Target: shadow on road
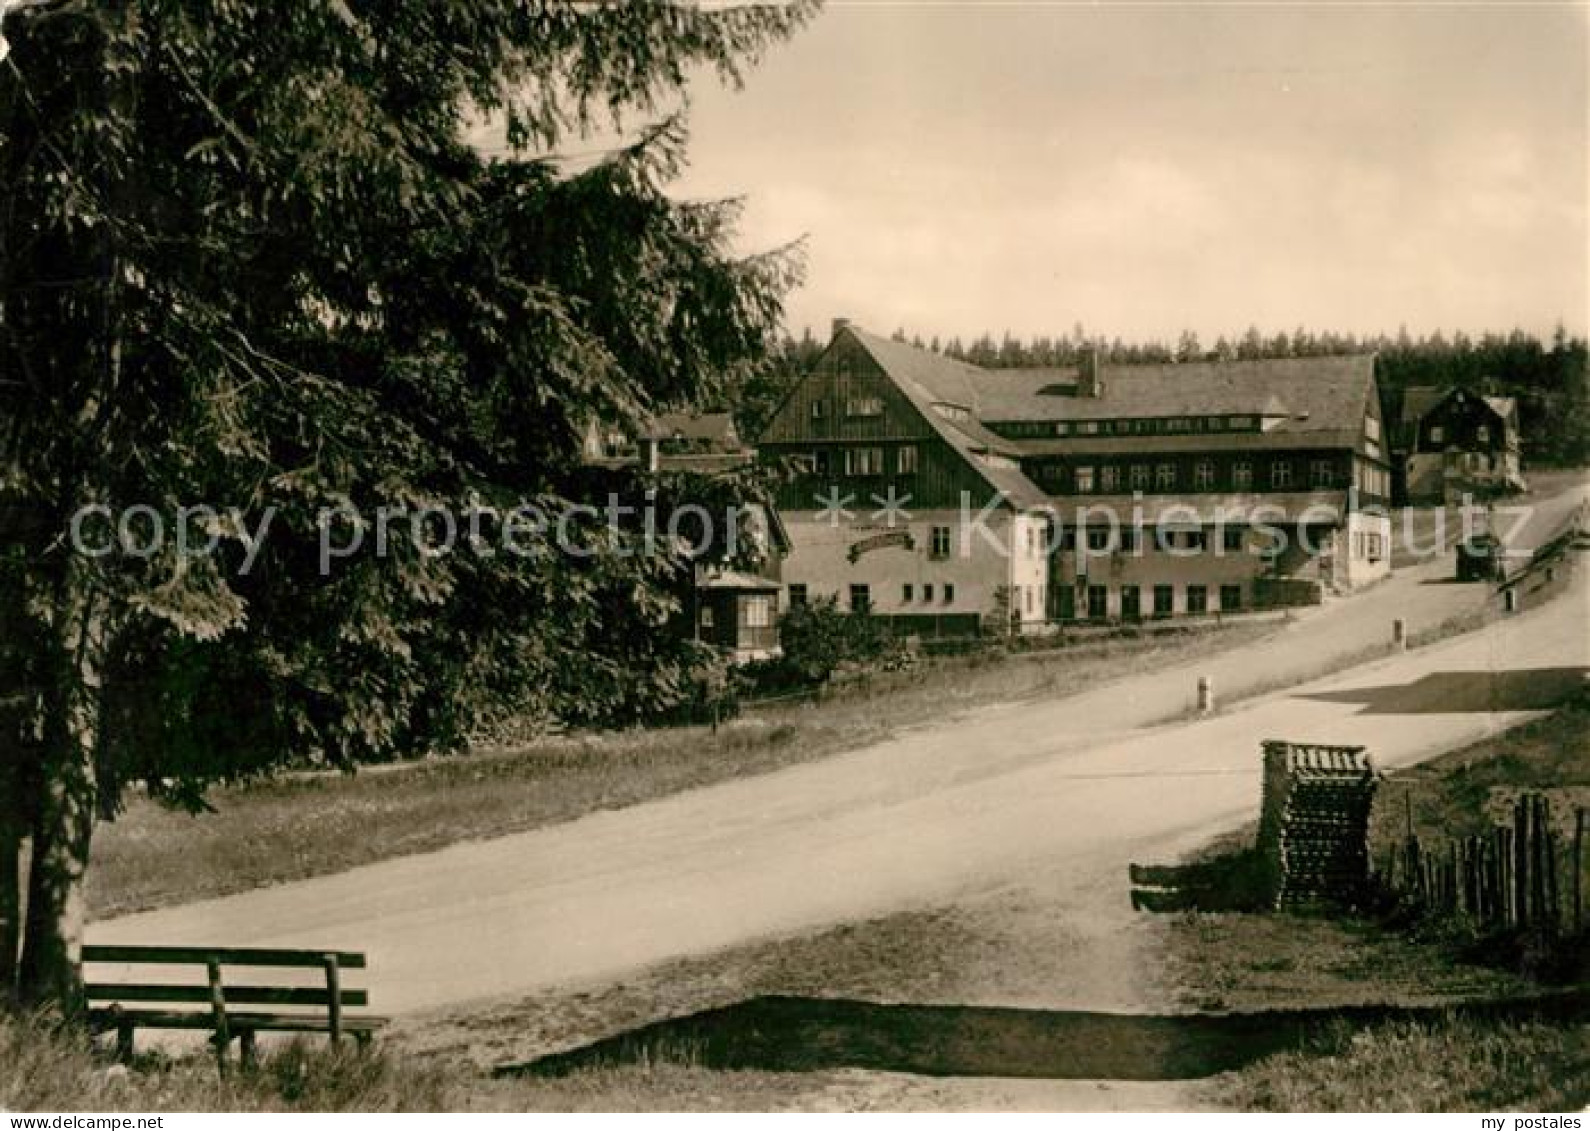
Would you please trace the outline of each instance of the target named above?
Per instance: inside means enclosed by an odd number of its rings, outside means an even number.
[[[1410,683],[1304,694],[1300,698],[1347,704],[1363,703],[1361,714],[1417,714],[1549,710],[1562,705],[1585,689],[1588,667],[1561,667],[1487,672],[1435,672]]]
[[[1457,1014],[1572,1022],[1590,1019],[1590,990],[1519,1001],[1476,1003],[1437,1008],[1365,1007],[1227,1014],[1147,1015],[962,1006],[890,1005],[843,999],[765,997],[651,1025],[574,1050],[498,1069],[496,1074],[557,1076],[588,1068],[628,1063],[686,1063],[719,1070],[810,1071],[837,1068],[856,1068],[944,1076],[992,1076],[1061,1079],[1175,1080],[1211,1076],[1273,1053],[1293,1049],[1367,1025],[1404,1020],[1434,1021]]]
[[[1130,865],[1129,876],[1132,883],[1131,902],[1134,910],[1162,913],[1190,910],[1209,912],[1248,912],[1268,909],[1270,885],[1266,862],[1258,849],[1250,848],[1195,863],[1174,865]]]

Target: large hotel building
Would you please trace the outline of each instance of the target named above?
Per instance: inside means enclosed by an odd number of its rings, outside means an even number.
[[[773,417],[759,442],[761,456],[798,468],[777,499],[792,544],[782,578],[788,603],[825,595],[927,635],[960,635],[994,624],[1031,632],[1057,620],[1114,620],[1202,614],[1317,601],[1324,592],[1354,588],[1388,573],[1390,466],[1372,355],[1103,367],[1090,359],[1076,369],[986,370],[838,322],[827,349]]]

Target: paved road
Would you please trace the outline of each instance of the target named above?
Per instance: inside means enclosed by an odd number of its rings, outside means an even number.
[[[1124,899],[1124,865],[1242,822],[1257,808],[1259,741],[1269,737],[1367,744],[1382,767],[1415,762],[1527,719],[1590,667],[1590,569],[1580,569],[1567,596],[1476,633],[1262,698],[1200,723],[1132,728],[1161,680],[1149,676],[1077,697],[979,713],[838,757],[534,831],[261,891],[95,924],[91,941],[343,947],[370,951],[372,995],[383,1011],[404,1012],[614,977],[652,962],[947,898],[1062,859],[1096,899]],[[1414,575],[1347,603],[1345,619],[1318,613],[1320,634],[1385,631],[1393,607],[1406,614],[1460,587],[1422,586]],[[1288,631],[1287,642],[1248,649],[1237,679],[1297,662],[1306,623]]]

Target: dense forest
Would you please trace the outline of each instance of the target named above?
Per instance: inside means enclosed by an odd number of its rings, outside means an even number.
[[[968,343],[959,338],[924,338],[896,329],[894,338],[989,369],[1073,366],[1084,349],[1096,347],[1105,363],[1131,364],[1334,355],[1373,352],[1378,355],[1381,387],[1388,419],[1398,415],[1405,387],[1421,385],[1456,385],[1519,399],[1526,459],[1535,464],[1580,465],[1590,461],[1590,392],[1585,339],[1569,335],[1560,324],[1548,344],[1525,332],[1444,335],[1441,331],[1415,337],[1404,329],[1393,335],[1363,336],[1305,329],[1266,335],[1254,326],[1238,337],[1221,336],[1207,347],[1193,331],[1184,331],[1174,345],[1159,341],[1130,342],[1093,336],[1079,323],[1068,332],[1025,340],[1007,333],[997,340],[988,333]],[[825,345],[808,330],[801,338],[787,338],[773,366],[740,388],[735,408],[745,435],[756,435],[797,379],[808,370]]]

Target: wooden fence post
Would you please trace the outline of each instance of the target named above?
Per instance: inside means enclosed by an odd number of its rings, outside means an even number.
[[[1498,891],[1501,924],[1505,927],[1516,925],[1517,917],[1514,896],[1515,892],[1514,877],[1514,857],[1512,841],[1513,830],[1510,826],[1499,824],[1494,831],[1497,853]]]
[[[1572,849],[1572,871],[1573,929],[1576,934],[1583,928],[1583,876],[1585,868],[1584,846],[1587,810],[1581,806],[1575,810],[1575,828]]]
[[[1530,903],[1529,830],[1527,808],[1527,796],[1522,795],[1515,801],[1513,838],[1515,922],[1520,928],[1528,926],[1530,919]]]

